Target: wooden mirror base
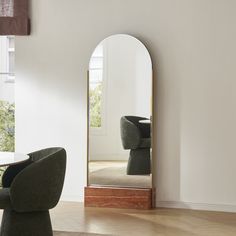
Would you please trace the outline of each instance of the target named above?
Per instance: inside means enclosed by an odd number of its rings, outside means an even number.
[[[111,187],[89,186],[85,188],[85,207],[95,207],[114,208],[137,209],[142,209],[146,210],[150,209],[155,208],[155,189],[149,188],[127,188]]]

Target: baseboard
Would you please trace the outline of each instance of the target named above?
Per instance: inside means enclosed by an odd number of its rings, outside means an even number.
[[[84,200],[84,196],[78,195],[72,195],[62,194],[62,197],[61,195],[60,201],[69,202],[83,202]]]
[[[156,201],[156,207],[167,208],[173,208],[188,209],[199,210],[214,211],[229,212],[236,213],[236,205],[218,204],[199,203],[186,202],[176,201]]]
[[[212,211],[229,212],[236,213],[236,205],[223,204],[219,204],[199,203],[187,202],[177,201],[156,201],[156,207],[159,208],[171,208],[186,209],[199,210]],[[77,195],[62,195],[60,201],[77,202],[84,202],[83,196]]]

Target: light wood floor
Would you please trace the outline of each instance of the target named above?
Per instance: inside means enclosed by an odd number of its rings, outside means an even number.
[[[84,208],[82,203],[77,203],[61,202],[55,209],[51,211],[51,216],[54,230],[83,232],[131,236],[185,236],[236,236],[236,214],[230,213],[199,211],[174,209],[158,209],[145,211],[143,210],[129,210],[113,209],[91,208]]]

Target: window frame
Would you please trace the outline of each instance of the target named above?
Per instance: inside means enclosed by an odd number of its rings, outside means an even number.
[[[89,133],[92,135],[97,136],[101,136],[106,135],[107,131],[107,90],[107,49],[105,44],[104,43],[102,44],[103,48],[103,71],[102,88],[101,107],[101,127],[91,127],[90,124],[90,113],[89,116]],[[88,85],[90,90],[90,67],[89,69],[89,83]],[[90,98],[88,93],[89,108],[88,108],[90,112]]]
[[[15,37],[13,36],[0,36],[2,37],[6,37],[7,41],[6,42],[6,51],[2,53],[4,53],[6,57],[6,63],[5,68],[2,72],[0,69],[0,76],[4,78],[2,78],[4,82],[5,83],[15,83],[15,62],[12,63],[14,63],[13,68],[14,68],[14,72],[11,72],[10,69],[10,53],[13,53],[14,55],[14,61],[15,59]],[[14,48],[10,47],[10,40],[14,40],[13,45],[14,43]]]

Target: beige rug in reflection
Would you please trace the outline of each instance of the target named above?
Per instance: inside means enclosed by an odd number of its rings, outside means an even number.
[[[88,233],[72,232],[68,232],[54,231],[53,234],[55,236],[110,236],[112,235],[98,234]]]
[[[94,170],[89,173],[89,184],[92,185],[97,185],[114,186],[133,187],[150,188],[151,186],[151,175],[127,175],[126,172],[126,165],[109,166],[104,168],[103,169],[100,165],[100,168],[93,168],[93,163],[88,164],[90,165],[92,170]]]

